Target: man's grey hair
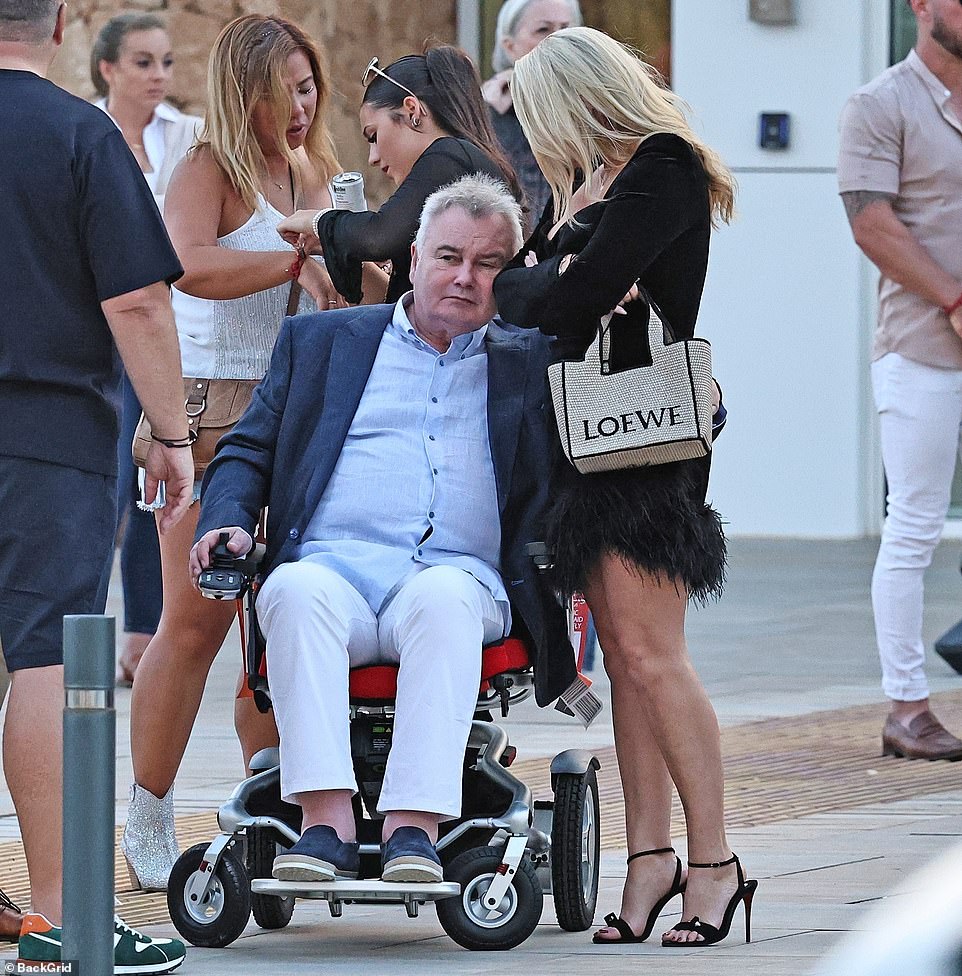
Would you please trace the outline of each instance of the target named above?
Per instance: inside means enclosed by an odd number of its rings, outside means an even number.
[[[458,208],[477,220],[493,217],[502,218],[511,236],[511,255],[519,250],[523,242],[523,236],[521,223],[522,213],[520,205],[511,193],[506,184],[481,172],[465,176],[433,192],[425,201],[414,243],[420,253],[423,247],[429,225],[439,215],[453,208]]]
[[[0,40],[40,45],[52,36],[61,0],[0,0]]]

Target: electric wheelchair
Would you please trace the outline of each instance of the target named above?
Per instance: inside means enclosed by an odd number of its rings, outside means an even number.
[[[332,917],[341,917],[343,906],[358,903],[403,904],[409,917],[416,917],[422,904],[434,901],[441,927],[458,945],[475,950],[511,949],[530,937],[541,917],[545,892],[552,894],[560,927],[579,932],[591,926],[597,899],[600,849],[597,759],[585,750],[566,750],[551,760],[552,801],[532,802],[531,790],[509,771],[517,753],[504,730],[493,722],[490,709],[498,707],[504,717],[511,706],[532,694],[532,676],[525,642],[511,637],[483,651],[481,690],[465,756],[461,818],[441,824],[437,850],[445,871],[442,883],[394,884],[379,881],[381,818],[376,809],[393,728],[397,667],[375,666],[353,669],[350,676],[351,750],[359,792],[353,799],[362,861],[359,880],[314,883],[273,880],[273,859],[300,839],[301,809],[281,800],[278,749],[263,749],[251,762],[252,775],[238,785],[218,812],[219,835],[209,844],[199,844],[185,851],[175,864],[168,883],[167,901],[171,917],[180,935],[197,947],[226,947],[240,936],[252,915],[261,928],[280,929],[289,923],[297,898],[326,900]],[[214,599],[240,599],[239,609],[249,686],[261,711],[269,709],[263,641],[253,610],[262,545],[240,560],[229,554],[223,536],[210,568],[200,576],[201,593]]]

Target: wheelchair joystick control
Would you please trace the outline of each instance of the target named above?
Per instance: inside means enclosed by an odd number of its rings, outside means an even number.
[[[231,536],[226,532],[221,532],[217,543],[211,551],[211,565],[200,573],[198,584],[201,594],[208,599],[222,600],[226,599],[230,600],[237,599],[242,595],[246,582],[243,572],[236,568],[241,559],[229,551],[227,544]]]

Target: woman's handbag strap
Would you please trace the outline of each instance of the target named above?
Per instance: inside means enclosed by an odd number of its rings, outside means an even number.
[[[192,378],[189,382],[189,389],[185,390],[185,410],[188,417],[199,417],[206,408],[210,382],[209,378]]]

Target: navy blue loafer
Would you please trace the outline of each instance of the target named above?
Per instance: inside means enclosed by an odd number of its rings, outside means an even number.
[[[435,848],[425,831],[420,828],[411,826],[404,826],[396,829],[388,841],[382,844],[382,881],[400,883],[424,883],[439,882],[443,880],[443,869]]]
[[[356,879],[360,869],[359,844],[342,842],[333,828],[326,825],[317,825],[306,829],[297,843],[286,852],[277,856],[274,861],[272,873],[275,879],[286,881],[322,882],[340,879]]]

